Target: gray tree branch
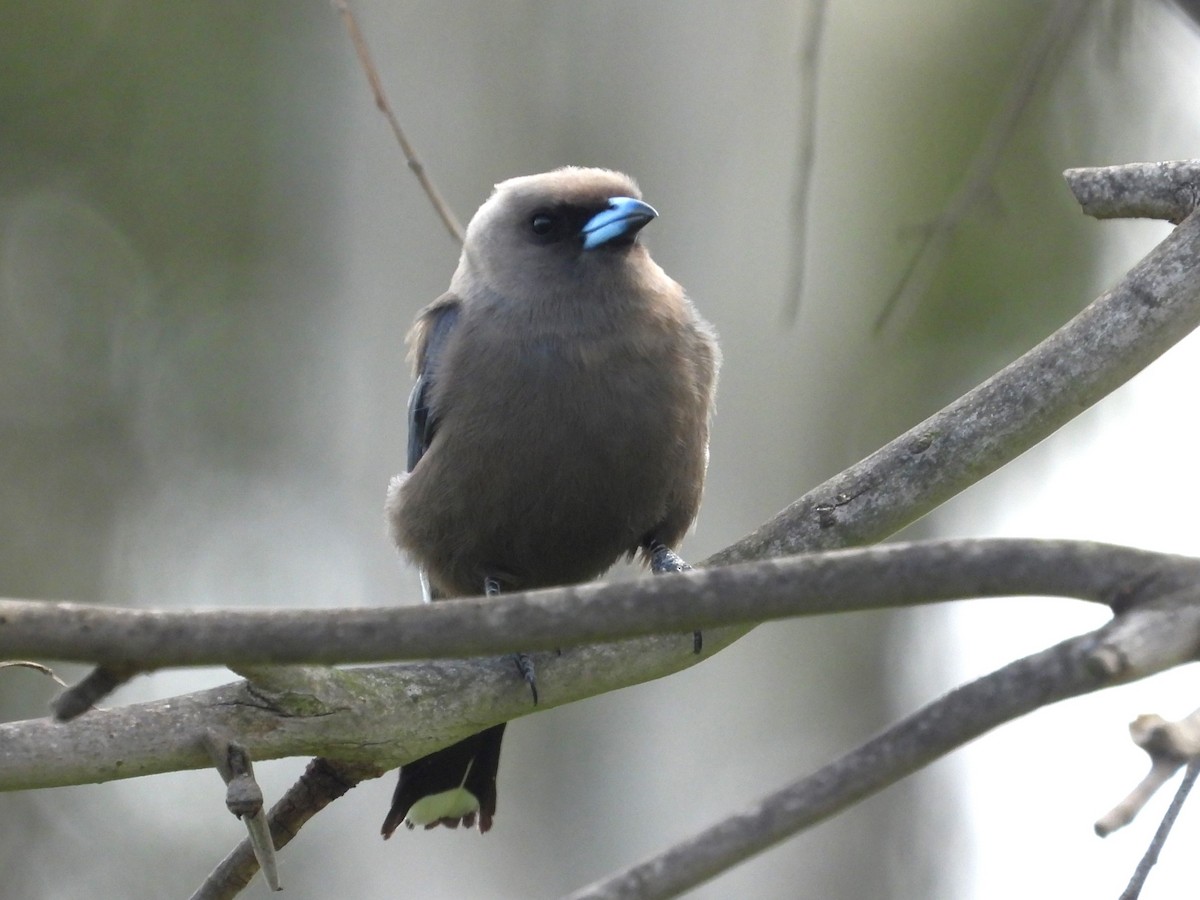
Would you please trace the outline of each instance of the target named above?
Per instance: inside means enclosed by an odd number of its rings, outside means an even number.
[[[1153,674],[1194,659],[1200,646],[1200,598],[1194,588],[1165,598],[1162,605],[1140,609],[1096,631],[1066,641],[1015,662],[947,694],[836,761],[654,857],[571,894],[568,900],[673,897],[780,841],[872,795],[992,728],[1051,703]],[[1188,621],[1189,641],[1176,640],[1181,617]]]
[[[609,584],[597,583],[420,606],[313,610],[248,610],[160,611],[26,600],[0,600],[0,656],[32,655],[145,670],[173,666],[222,665],[237,667],[306,663],[328,664],[471,657],[534,650],[549,650],[589,643],[731,625],[748,625],[791,616],[898,607],[955,598],[1039,593],[1109,602],[1117,584],[1154,572],[1200,574],[1200,563],[1191,559],[1091,542],[1024,539],[930,541],[846,550],[689,571],[680,575]]]
[[[1019,360],[887,446],[797,501],[751,535],[705,562],[710,566],[874,542],[899,529],[1023,452],[1121,384],[1200,323],[1200,223],[1191,214],[1115,287]],[[254,758],[319,753],[372,772],[406,762],[489,725],[530,712],[527,694],[504,660],[429,663],[347,670],[302,666],[273,667],[249,655],[237,666],[252,681],[158,703],[89,714],[70,723],[30,722],[0,726],[6,754],[0,766],[0,789],[97,781],[208,765],[201,737],[215,727],[237,737]],[[511,604],[462,609],[474,622],[453,638],[455,648],[554,646],[566,642],[558,633],[498,637],[490,617],[528,615],[543,602],[585,610],[579,640],[615,635],[631,625],[610,611],[649,597],[646,631],[729,622],[744,623],[706,633],[706,650],[723,647],[767,615],[768,602],[787,603],[780,570],[835,573],[841,554],[820,563],[780,560],[766,566],[657,579],[643,584],[581,588],[515,598]],[[1173,579],[1194,573],[1195,561],[1163,558],[1083,595],[1129,608],[1103,633],[1046,652],[1006,668],[1030,676],[1026,702],[1037,705],[1193,658],[1196,645],[1195,599]],[[738,850],[727,851],[702,843],[674,855],[703,878],[900,777],[931,756],[910,745],[930,733],[935,756],[1026,708],[1004,699],[985,678],[975,700],[995,706],[976,715],[954,704],[934,705],[861,751],[798,784],[819,785],[826,799],[762,836],[761,817],[736,817],[720,834],[743,831]],[[690,636],[641,638],[575,649],[537,661],[547,707],[657,677],[693,664]],[[856,779],[864,760],[874,760],[896,742],[895,761],[881,781]],[[318,658],[317,638],[297,630],[291,658]],[[129,666],[131,649],[109,644],[92,660]],[[164,630],[158,636],[179,651],[200,653],[191,637]],[[864,550],[855,565],[898,564],[900,556]],[[6,612],[0,609],[0,641],[24,647]],[[1168,182],[1175,172],[1143,170],[1130,176],[1147,184]],[[822,601],[836,609],[848,609],[858,594],[847,590]],[[159,665],[176,661],[148,649],[141,661]],[[906,583],[899,568],[871,584]],[[418,610],[423,617],[448,615],[437,605]],[[25,627],[35,612],[13,605]],[[733,615],[718,611],[725,603],[746,605]],[[56,653],[72,652],[62,643],[53,643]]]
[[[1200,160],[1132,164],[1108,167],[1069,169],[1063,174],[1086,215],[1100,219],[1125,218],[1144,218],[1159,219],[1178,224],[1196,208],[1200,199]]]
[[[1200,324],[1200,221],[1193,214],[1160,243],[1120,281],[1038,345],[992,377],[868,457],[804,495],[750,535],[705,561],[708,566],[877,542],[904,527],[1026,451],[1131,378]],[[1068,183],[1080,199],[1096,205],[1105,197],[1110,214],[1142,215],[1145,195],[1170,191],[1177,175],[1187,184],[1200,161],[1164,164],[1142,164],[1097,170],[1070,169]],[[1134,191],[1133,202],[1122,202],[1121,190]],[[1096,172],[1087,189],[1085,172]]]
[[[0,790],[100,781],[209,765],[208,734],[232,734],[254,760],[309,754],[394,767],[489,725],[532,712],[527,693],[502,654],[518,649],[567,647],[579,640],[612,639],[647,633],[680,633],[677,638],[657,638],[658,652],[647,654],[644,640],[577,648],[537,659],[545,709],[677,671],[694,663],[689,634],[693,627],[758,622],[790,616],[885,608],[969,597],[1031,594],[1076,597],[1122,608],[1140,606],[1200,581],[1200,560],[1090,542],[995,539],[972,541],[929,541],[809,555],[610,585],[594,585],[399,610],[304,611],[282,615],[242,611],[197,613],[207,655],[192,655],[192,663],[218,659],[222,639],[232,642],[226,658],[250,681],[163,701],[94,712],[67,723],[37,720],[0,725]],[[160,628],[168,636],[194,623],[187,614],[151,614],[149,621],[133,612],[88,608],[80,634],[117,646],[128,628],[131,646],[152,648]],[[279,666],[281,659],[307,658],[264,653],[261,647],[277,642],[304,649],[320,661],[487,654],[493,660],[340,670],[319,666]],[[51,633],[75,610],[55,608],[37,623]],[[320,633],[338,649],[308,646],[291,638]],[[418,620],[412,634],[394,623]],[[367,650],[353,647],[360,632]],[[349,615],[353,624],[338,623],[338,615]],[[20,615],[3,614],[19,627]]]
[[[1129,727],[1132,741],[1148,753],[1151,765],[1150,770],[1140,783],[1116,806],[1097,821],[1093,827],[1099,837],[1105,837],[1128,824],[1137,816],[1156,792],[1164,785],[1190,760],[1200,758],[1200,708],[1180,721],[1168,721],[1155,714],[1140,715]]]

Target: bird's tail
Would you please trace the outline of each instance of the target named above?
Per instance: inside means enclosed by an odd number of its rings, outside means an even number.
[[[452,828],[478,826],[481,833],[486,833],[491,827],[496,808],[496,779],[505,724],[499,724],[402,767],[390,810],[382,827],[383,838],[388,838],[402,822],[410,829],[420,825],[427,829],[442,825]]]

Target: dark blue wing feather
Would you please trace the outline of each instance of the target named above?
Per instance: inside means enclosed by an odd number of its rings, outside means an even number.
[[[459,305],[451,302],[436,305],[427,312],[422,345],[418,351],[418,368],[416,382],[410,395],[408,409],[408,427],[407,470],[411,472],[428,449],[436,431],[438,411],[432,408],[432,390],[440,358],[459,315]]]

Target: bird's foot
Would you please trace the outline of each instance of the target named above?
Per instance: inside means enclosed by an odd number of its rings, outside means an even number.
[[[513,658],[519,673],[528,686],[531,692],[534,705],[538,704],[538,693],[534,663],[530,656],[521,652],[513,653]]]
[[[519,673],[530,689],[534,705],[538,704],[538,693],[534,663],[530,656],[522,652],[513,653],[513,658]],[[495,577],[487,576],[484,580],[485,595],[489,597],[498,596],[501,592],[500,583]]]
[[[665,545],[658,542],[649,546],[649,559],[651,571],[655,574],[662,574],[688,571],[694,568]]]
[[[648,552],[651,571],[656,575],[689,571],[694,568],[661,542],[649,545]],[[703,645],[703,634],[698,630],[693,633],[693,650],[695,654],[701,653]]]

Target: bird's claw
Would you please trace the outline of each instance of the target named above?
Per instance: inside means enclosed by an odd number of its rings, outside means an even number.
[[[654,543],[648,547],[650,567],[655,575],[689,571],[694,568],[663,543]],[[701,653],[703,646],[703,636],[701,630],[693,631],[693,651],[696,655]]]
[[[535,667],[531,657],[524,653],[519,652],[512,654],[519,673],[528,686],[531,692],[534,705],[537,705],[539,700],[536,679]]]

